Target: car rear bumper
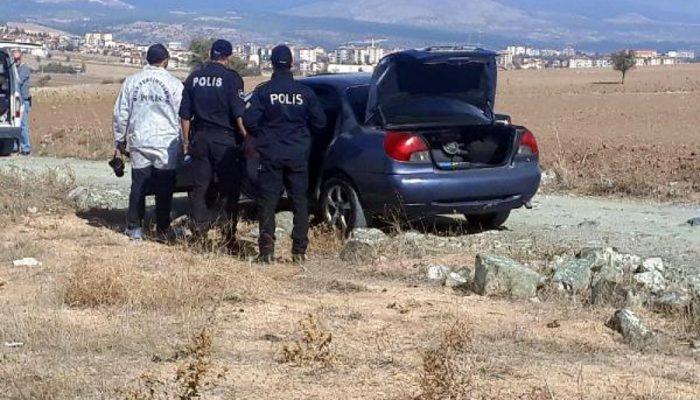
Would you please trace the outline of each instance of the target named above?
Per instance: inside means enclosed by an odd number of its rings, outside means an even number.
[[[0,127],[0,139],[10,139],[19,140],[21,136],[21,128],[19,127]]]
[[[431,173],[387,175],[377,178],[385,183],[380,183],[368,179],[358,185],[361,195],[371,193],[383,193],[383,196],[362,196],[366,207],[371,212],[386,212],[388,207],[399,208],[400,212],[412,216],[446,214],[479,214],[506,211],[521,207],[530,201],[539,188],[541,173],[537,164],[529,163],[509,167],[454,171],[438,171]],[[368,191],[363,190],[363,186],[376,186]],[[383,190],[377,190],[377,186],[384,186]]]

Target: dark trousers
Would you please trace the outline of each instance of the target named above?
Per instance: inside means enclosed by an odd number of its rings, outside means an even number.
[[[207,130],[197,130],[191,147],[193,186],[191,201],[191,215],[199,232],[206,232],[218,219],[217,210],[212,209],[208,194],[214,189],[221,196],[226,198],[224,207],[225,217],[222,228],[225,238],[231,240],[235,239],[236,229],[238,218],[238,205],[241,191],[244,163],[240,147],[237,142],[233,133],[222,130],[211,129]]]
[[[293,254],[305,254],[309,243],[308,236],[309,225],[308,202],[308,161],[304,159],[297,160],[275,161],[267,160],[263,158],[260,163],[259,183],[258,215],[260,228],[259,245],[261,254],[274,254],[275,234],[276,227],[275,215],[278,204],[285,188],[293,206],[294,220],[294,226],[292,234],[293,246],[292,250]]]
[[[148,194],[155,194],[156,204],[156,221],[158,230],[162,232],[166,231],[170,226],[171,221],[170,216],[173,198],[173,192],[176,181],[176,170],[161,170],[151,166],[146,168],[138,169],[132,169],[132,180],[127,220],[129,229],[134,229],[142,226],[143,221],[145,214],[145,199]]]

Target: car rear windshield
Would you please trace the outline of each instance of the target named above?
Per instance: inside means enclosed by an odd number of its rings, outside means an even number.
[[[490,111],[489,88],[495,84],[491,82],[486,63],[477,61],[470,62],[398,63],[379,81],[379,111],[385,124],[390,125],[443,123],[472,125],[488,123],[487,115]]]
[[[489,124],[491,121],[484,111],[460,99],[433,95],[414,96],[407,97],[401,101],[396,101],[389,105],[383,107],[382,111],[387,125],[416,125],[429,126],[480,125]]]
[[[457,94],[462,95],[476,91],[481,92],[484,63],[473,62],[464,64],[442,63],[404,63],[397,66],[398,86],[398,92],[423,95],[430,94],[444,95],[449,94]]]

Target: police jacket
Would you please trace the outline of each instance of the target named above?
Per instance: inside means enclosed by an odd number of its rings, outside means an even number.
[[[182,83],[163,68],[150,66],[146,66],[142,71],[126,79],[114,107],[113,124],[113,131],[115,143],[126,142],[129,150],[147,152],[154,155],[159,159],[157,164],[172,165],[168,149],[173,149],[181,143],[181,130],[178,110],[180,106],[183,87]],[[143,166],[133,165],[136,169]]]
[[[196,131],[215,129],[220,129],[232,132],[237,131],[236,119],[243,116],[245,110],[244,93],[244,82],[238,73],[216,62],[207,62],[191,74],[186,80],[183,95],[183,100],[179,112],[180,117],[187,120],[192,120]]]
[[[293,160],[301,158],[308,158],[311,144],[311,136],[309,128],[322,129],[326,124],[326,116],[314,92],[308,87],[294,80],[291,71],[276,71],[269,82],[260,85],[256,88],[248,102],[245,120],[246,125],[255,139],[256,148],[263,159],[278,160]]]

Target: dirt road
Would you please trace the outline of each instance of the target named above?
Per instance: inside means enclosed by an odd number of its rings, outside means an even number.
[[[589,198],[555,195],[541,195],[535,198],[533,210],[520,209],[514,212],[501,235],[503,240],[529,237],[548,244],[574,248],[584,246],[613,246],[625,251],[645,256],[660,256],[669,262],[671,269],[682,275],[690,271],[700,271],[700,228],[691,226],[685,222],[691,218],[700,216],[700,206],[684,206],[632,201],[616,199]],[[129,178],[117,179],[104,162],[40,157],[24,158],[14,157],[0,159],[0,168],[16,167],[37,172],[54,168],[64,171],[74,171],[76,185],[100,188],[128,196]],[[121,205],[124,199],[114,199]]]

